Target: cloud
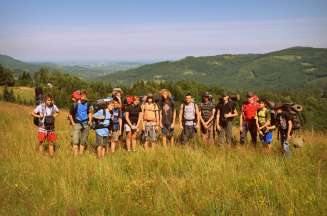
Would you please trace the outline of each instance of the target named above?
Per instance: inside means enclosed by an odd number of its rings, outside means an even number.
[[[133,25],[128,24],[81,26],[70,27],[60,26],[35,26],[31,28],[8,30],[0,33],[0,52],[26,60],[52,61],[71,60],[124,60],[159,59],[173,59],[191,55],[214,55],[224,53],[260,53],[299,45],[304,46],[327,47],[327,19],[294,19],[295,20],[263,21],[240,21],[176,23],[152,23]]]

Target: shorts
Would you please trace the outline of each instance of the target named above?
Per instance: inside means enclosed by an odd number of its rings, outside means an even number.
[[[272,132],[267,132],[266,134],[265,132],[263,136],[260,136],[260,137],[262,144],[263,144],[267,145],[272,143],[273,136]]]
[[[168,137],[168,138],[172,138],[174,135],[174,128],[166,127],[164,127],[160,130],[162,131],[162,135]]]
[[[111,137],[112,141],[118,142],[119,141],[120,133],[119,131],[114,131],[111,133]]]
[[[101,136],[97,134],[96,135],[96,145],[99,146],[105,146],[109,144],[109,141],[108,136]]]
[[[77,123],[73,126],[72,139],[72,144],[75,145],[86,145],[88,140],[89,130],[89,125],[87,124],[83,124]]]
[[[38,134],[38,140],[39,142],[43,142],[47,140],[49,142],[55,142],[57,138],[57,137],[54,131],[39,131]]]
[[[137,131],[136,130],[132,130],[131,127],[130,128],[129,124],[126,123],[124,126],[125,131],[127,132],[131,132],[132,131],[133,133]],[[133,124],[133,126],[136,126],[136,124]]]
[[[153,141],[153,142],[157,141],[157,138],[156,125],[149,123],[145,123],[145,129],[144,134],[146,142],[147,141]]]

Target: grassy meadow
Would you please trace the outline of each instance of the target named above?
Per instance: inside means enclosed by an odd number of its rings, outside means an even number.
[[[191,147],[176,146],[166,149],[159,147],[146,153],[140,146],[135,153],[128,153],[122,148],[112,155],[108,155],[104,160],[98,160],[95,156],[92,146],[89,146],[87,153],[82,156],[74,158],[71,153],[70,142],[70,129],[65,112],[60,113],[56,122],[56,127],[58,134],[58,146],[54,158],[38,154],[36,150],[36,129],[29,114],[34,108],[0,101],[0,215],[325,215],[327,210],[327,135],[305,133],[306,146],[301,149],[293,149],[292,159],[285,159],[278,152],[278,144],[274,143],[275,153],[267,155],[261,151],[243,147],[227,149],[203,146],[200,142]],[[89,143],[94,143],[93,130]]]

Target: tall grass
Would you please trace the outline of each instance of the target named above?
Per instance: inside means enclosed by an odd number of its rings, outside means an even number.
[[[327,213],[327,190],[326,186],[327,170],[327,142],[325,134],[305,134],[306,144],[303,149],[293,149],[293,156],[289,161],[277,153],[268,155],[260,151],[246,148],[228,149],[221,149],[217,147],[204,147],[200,142],[191,148],[177,146],[166,149],[159,147],[153,151],[145,152],[140,146],[134,154],[121,149],[102,160],[97,160],[91,146],[85,155],[74,158],[71,153],[70,144],[70,130],[65,113],[61,113],[57,121],[58,147],[54,159],[36,153],[36,130],[29,115],[33,107],[0,102],[0,215],[6,215],[322,215]],[[94,143],[94,135],[89,140]],[[279,146],[274,142],[274,149]]]

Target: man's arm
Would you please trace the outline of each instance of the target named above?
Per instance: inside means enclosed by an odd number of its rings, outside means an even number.
[[[291,137],[291,133],[293,125],[293,124],[291,120],[288,120],[288,126],[287,139],[288,141]]]
[[[180,107],[179,114],[179,118],[180,128],[183,129],[183,104],[181,104]]]
[[[195,105],[196,113],[197,116],[201,115],[200,114],[199,109],[197,105]],[[196,128],[197,127],[201,126],[200,125],[200,118],[197,118]]]
[[[173,114],[173,121],[171,127],[172,128],[174,128],[176,120],[176,109],[174,109]]]
[[[220,109],[217,110],[216,119],[216,127],[219,131],[220,129],[220,124],[219,126],[220,122]]]

